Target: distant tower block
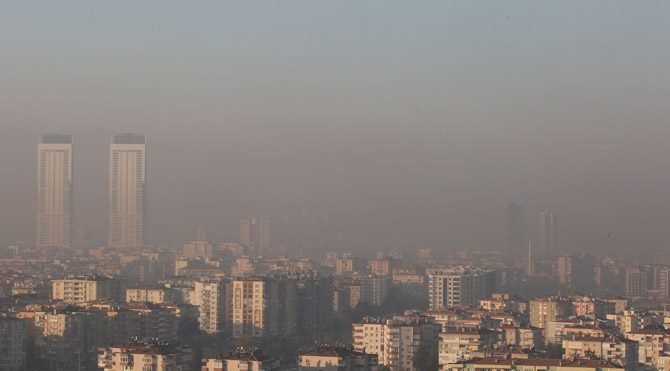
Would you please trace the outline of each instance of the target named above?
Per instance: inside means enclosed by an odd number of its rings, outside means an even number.
[[[199,226],[196,231],[196,241],[207,241],[206,231],[203,226]]]
[[[37,225],[36,242],[37,246],[62,247],[68,247],[73,243],[74,227],[73,159],[72,135],[59,134],[42,135],[38,147],[37,198]]]
[[[146,243],[147,207],[146,168],[146,136],[139,134],[121,134],[113,136],[109,156],[109,192],[108,243],[110,247],[123,248],[140,248]]]
[[[540,213],[540,246],[541,252],[549,256],[557,253],[557,214],[551,210],[546,210]]]

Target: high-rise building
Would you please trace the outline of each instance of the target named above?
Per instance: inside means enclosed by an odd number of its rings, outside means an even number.
[[[324,338],[328,328],[333,320],[333,280],[331,276],[322,276],[316,271],[309,272],[294,272],[290,278],[296,283],[297,301],[297,317],[299,320],[297,324],[298,335],[305,338],[316,340],[320,340]]]
[[[254,251],[263,252],[270,248],[270,221],[265,219],[260,219],[253,217],[255,218],[247,219],[241,221],[240,238],[240,243]]]
[[[557,214],[551,210],[545,210],[540,213],[540,251],[547,255],[551,255],[557,253]]]
[[[66,247],[71,245],[74,227],[73,179],[72,136],[60,134],[49,134],[41,137],[38,147],[37,195],[38,199],[37,222],[37,236],[36,241],[38,246]]]
[[[198,306],[199,320],[199,326],[202,331],[210,334],[214,334],[223,331],[225,325],[227,312],[226,307],[228,282],[222,281],[196,281],[194,289],[194,305]]]
[[[297,328],[297,294],[296,285],[293,280],[278,278],[260,277],[262,278],[246,278],[235,280],[231,283],[232,291],[231,307],[232,317],[233,336],[237,337],[244,336],[258,337],[275,336],[285,337],[295,335]]]
[[[146,240],[147,204],[146,171],[146,136],[138,134],[122,134],[114,135],[110,146],[109,169],[109,212],[108,227],[109,237],[108,242],[110,247],[125,248],[134,248],[143,246]]]
[[[507,207],[506,216],[506,240],[507,250],[511,252],[520,252],[522,251],[527,240],[526,235],[526,231],[524,206],[515,202],[509,202]]]
[[[557,266],[559,281],[564,287],[580,292],[586,293],[592,291],[595,286],[595,256],[583,253],[559,257]]]
[[[634,298],[639,297],[643,297],[647,295],[648,285],[648,280],[649,276],[648,271],[645,267],[626,267],[624,271],[624,291],[626,296]]]

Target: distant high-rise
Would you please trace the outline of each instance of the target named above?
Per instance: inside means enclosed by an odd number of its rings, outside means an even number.
[[[110,247],[126,248],[141,247],[145,242],[147,214],[146,163],[146,136],[138,134],[121,134],[114,135],[110,146],[109,169],[109,216],[108,225],[109,238],[108,242]]]
[[[37,196],[38,200],[37,221],[37,231],[36,242],[38,246],[66,247],[71,245],[74,228],[73,179],[72,136],[60,134],[42,135],[38,147]]]
[[[526,233],[524,206],[515,202],[509,202],[507,207],[506,216],[506,243],[508,251],[520,252],[523,251],[524,246],[527,242]]]
[[[260,220],[256,218],[249,219],[241,220],[240,237],[240,243],[243,245],[248,247],[253,250],[264,251],[270,248],[270,220]]]
[[[528,245],[527,264],[527,275],[530,276],[534,276],[535,272],[535,258],[533,254],[532,241],[529,241]]]
[[[541,252],[548,255],[555,254],[557,251],[557,214],[551,210],[546,210],[540,213],[540,248]]]

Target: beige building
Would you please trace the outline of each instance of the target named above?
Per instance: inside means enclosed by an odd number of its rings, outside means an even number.
[[[321,346],[316,351],[309,353],[300,355],[298,361],[298,371],[305,371],[376,371],[378,364],[378,360],[377,355],[355,351],[347,348],[328,346]]]
[[[15,318],[0,315],[0,370],[11,371],[20,371],[25,369],[26,361],[26,351],[25,324],[23,320]]]
[[[242,336],[262,337],[269,336],[290,336],[295,334],[297,329],[297,291],[295,282],[287,279],[275,278],[254,278],[250,277],[234,280],[231,285],[231,305],[233,336],[237,337]]]
[[[227,286],[228,282],[220,280],[214,280],[212,281],[199,281],[195,282],[194,293],[194,299],[193,304],[198,307],[199,316],[198,319],[200,329],[205,332],[212,334],[223,331],[226,323],[226,315],[228,312],[226,307],[227,291]]]
[[[438,348],[439,356],[439,364],[444,365],[470,359],[474,353],[490,346],[495,343],[496,338],[495,333],[485,329],[481,329],[473,327],[461,327],[459,328],[448,328],[439,334],[439,343]]]
[[[572,301],[562,298],[547,298],[543,299],[531,300],[530,305],[530,325],[534,327],[542,328],[542,329],[546,328],[548,322],[558,320],[571,314],[572,308]]]
[[[544,343],[541,329],[528,326],[504,325],[502,329],[504,344],[512,346],[516,346],[527,349],[541,347]]]
[[[366,263],[363,259],[355,257],[343,257],[336,260],[336,275],[349,275],[355,273],[359,273],[364,272],[366,267]]]
[[[121,248],[135,248],[143,246],[145,242],[147,214],[146,163],[146,139],[144,135],[134,134],[113,135],[109,156],[109,192],[108,243],[110,247]]]
[[[203,359],[202,364],[201,371],[269,371],[278,370],[280,365],[278,361],[255,350],[249,351],[242,349],[236,352],[225,355],[221,355],[213,358]]]
[[[437,342],[440,326],[428,317],[399,316],[382,320],[372,319],[352,325],[353,337],[353,348],[357,351],[377,355],[379,364],[390,367],[394,371],[414,371],[413,360],[416,353],[423,347],[429,347]]]
[[[163,303],[172,301],[172,298],[170,294],[169,289],[163,288],[127,288],[125,298],[126,302],[140,302],[159,303]]]
[[[638,359],[638,344],[634,341],[623,338],[611,336],[601,337],[581,336],[564,339],[562,343],[563,355],[563,359],[588,358],[594,358],[603,359],[616,365],[624,367],[629,370],[635,369]]]
[[[134,342],[124,345],[105,347],[99,348],[98,363],[98,368],[105,371],[185,371],[190,370],[191,352],[187,349],[180,349],[165,343],[147,342],[148,343]]]
[[[481,370],[498,371],[624,371],[624,368],[615,365],[605,361],[595,360],[577,360],[545,359],[485,358],[483,359],[479,358],[463,362],[446,365],[440,365],[440,371],[477,371]]]
[[[121,282],[118,280],[100,276],[91,276],[93,277],[70,278],[52,281],[52,299],[57,300],[61,300],[66,303],[81,303],[98,300],[120,300]]]
[[[495,286],[494,271],[465,266],[455,266],[443,268],[432,268],[427,270],[428,280],[429,309],[434,310],[462,305],[477,305],[481,299],[489,297],[494,290]]]
[[[59,134],[42,135],[38,147],[37,186],[37,226],[36,245],[46,247],[69,247],[72,243],[74,224],[73,163],[72,136]]]
[[[28,313],[28,317],[32,317],[32,337],[35,350],[34,354],[38,362],[38,369],[63,370],[85,369],[89,359],[88,349],[102,343],[102,337],[106,335],[105,330],[104,312],[92,313],[52,311]]]
[[[640,329],[632,332],[624,334],[627,339],[635,341],[639,344],[639,363],[656,368],[659,368],[659,357],[663,354],[670,353],[670,330],[660,329]]]

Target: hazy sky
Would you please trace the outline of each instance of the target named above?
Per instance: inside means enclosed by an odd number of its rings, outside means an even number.
[[[343,234],[344,241],[372,249],[415,246],[489,249],[503,245],[505,205],[512,200],[525,204],[532,232],[540,209],[550,207],[559,214],[559,243],[562,249],[668,249],[670,163],[670,1],[274,1],[49,1],[3,0],[0,7],[0,242],[34,238],[36,141],[39,133],[57,131],[75,134],[75,179],[77,226],[88,231],[95,242],[105,239],[107,144],[112,133],[126,131],[147,133],[149,140],[150,231],[155,242],[189,239],[197,224],[206,225],[213,237],[237,240],[237,219],[254,214],[271,217],[277,223],[285,213],[294,221],[304,207],[312,216],[327,213],[331,235]]]

